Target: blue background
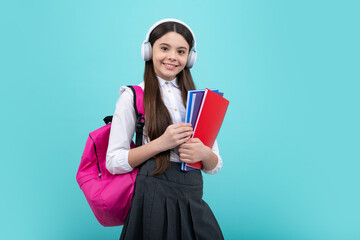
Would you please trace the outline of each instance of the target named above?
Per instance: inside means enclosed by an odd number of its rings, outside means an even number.
[[[347,240],[360,239],[360,199],[359,108],[360,4],[356,1],[203,1],[196,0],[170,1],[77,1],[15,0],[0,2],[1,156],[1,175],[0,226],[2,239],[118,239],[122,227],[106,228],[97,223],[75,179],[88,132],[102,126],[102,118],[114,112],[119,86],[140,83],[143,75],[144,63],[140,56],[140,47],[150,26],[158,20],[169,17],[181,19],[191,26],[197,38],[198,60],[191,71],[198,88],[220,88],[231,102],[218,139],[224,166],[218,175],[204,175],[204,198],[212,208],[227,239],[338,239]]]

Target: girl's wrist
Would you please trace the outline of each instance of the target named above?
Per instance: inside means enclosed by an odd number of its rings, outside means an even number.
[[[209,161],[207,160],[211,159],[213,153],[212,151],[208,146],[204,145],[204,149],[203,160],[201,161]]]
[[[210,170],[216,167],[218,159],[217,155],[212,151],[212,149],[206,146],[205,145],[206,149],[206,155],[204,159],[202,161],[204,166],[202,167],[205,168],[206,170]]]
[[[166,150],[163,149],[164,144],[162,142],[162,136],[159,137],[152,141],[154,146],[153,146],[155,150],[157,153],[157,154]]]

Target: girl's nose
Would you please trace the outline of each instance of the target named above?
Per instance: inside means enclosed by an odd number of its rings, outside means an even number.
[[[169,52],[169,54],[168,59],[172,61],[175,61],[176,60],[176,56],[174,52]]]

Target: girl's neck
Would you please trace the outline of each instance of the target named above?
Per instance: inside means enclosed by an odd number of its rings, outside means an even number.
[[[177,79],[176,76],[174,79],[170,80],[166,80],[158,76],[156,77],[160,80],[161,80],[169,82],[171,82]]]

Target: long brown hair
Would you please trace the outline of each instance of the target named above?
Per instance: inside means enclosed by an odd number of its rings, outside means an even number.
[[[158,80],[154,70],[153,61],[151,60],[145,63],[144,80],[145,84],[144,93],[144,105],[146,117],[145,120],[145,131],[150,140],[153,140],[161,136],[165,131],[168,126],[172,124],[171,116],[162,100]],[[193,38],[191,32],[186,27],[179,23],[175,22],[165,22],[155,28],[150,35],[149,40],[150,44],[153,46],[155,41],[164,35],[169,32],[175,32],[183,36],[191,48],[193,45]],[[192,78],[189,68],[185,67],[177,76],[177,82],[181,91],[182,98],[184,106],[186,105],[187,91],[195,89],[195,85]],[[170,164],[170,150],[168,150],[155,155],[156,163],[156,168],[152,174],[154,175],[164,173]]]

